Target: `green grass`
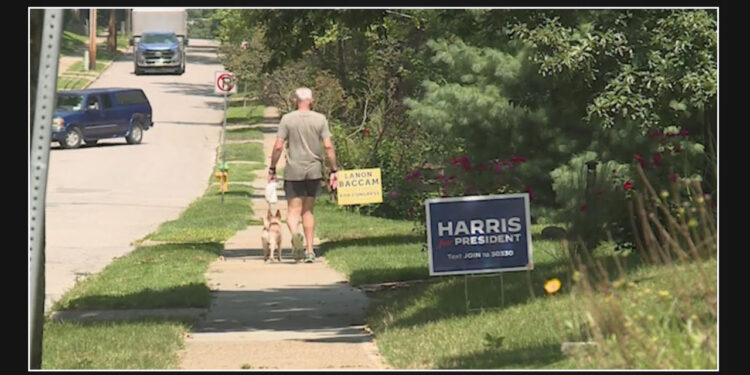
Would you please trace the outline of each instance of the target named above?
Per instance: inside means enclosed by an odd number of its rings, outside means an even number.
[[[252,128],[241,128],[237,129],[227,129],[227,140],[254,140],[263,138],[263,134],[260,130]]]
[[[107,49],[105,44],[97,45],[96,63],[96,67],[94,71],[100,73],[104,71],[108,64],[112,62],[119,52],[112,52]],[[89,72],[84,70],[83,61],[77,61],[71,65],[66,72]]]
[[[251,203],[252,187],[240,185],[232,185],[229,192],[225,194],[223,206],[217,184],[209,187],[205,194],[199,199],[194,202],[175,220],[163,223],[155,233],[146,237],[151,240],[181,243],[187,243],[222,242],[226,240],[239,230],[243,229],[249,224],[252,217]]]
[[[255,161],[264,162],[264,155],[262,145],[258,143],[243,143],[239,144],[226,144],[226,161]]]
[[[205,284],[204,273],[209,263],[215,260],[222,248],[221,242],[212,243],[195,243],[173,244],[139,247],[127,256],[115,260],[99,273],[77,284],[56,303],[54,310],[152,308],[185,307],[207,307],[210,303],[210,290]]]
[[[178,322],[156,321],[134,322],[76,323],[68,322],[47,322],[44,328],[43,357],[42,369],[178,369],[177,350],[183,346],[182,336],[188,329],[187,325]]]
[[[85,78],[65,76],[60,76],[57,80],[57,91],[66,90],[77,90],[82,89],[86,87],[90,80]]]
[[[258,122],[263,119],[264,106],[253,103],[247,103],[247,107],[243,107],[240,102],[239,105],[235,104],[227,109],[227,124],[249,124]]]
[[[64,56],[69,56],[78,55],[88,44],[89,39],[88,35],[84,35],[76,34],[72,32],[68,31],[63,31],[63,37],[61,43],[60,50],[60,54]]]
[[[115,260],[100,272],[77,284],[53,306],[52,310],[129,309],[208,307],[211,301],[210,291],[206,284],[205,273],[209,264],[217,259],[225,241],[235,233],[250,224],[260,224],[252,216],[251,202],[252,188],[235,184],[226,195],[222,206],[217,187],[211,186],[176,219],[162,224],[158,230],[145,238],[169,243],[149,246],[139,246],[131,253]],[[44,369],[161,369],[178,367],[177,350],[183,345],[182,336],[189,328],[185,322],[164,319],[129,322],[76,323],[49,321],[45,325],[44,344]],[[233,170],[250,178],[253,172],[251,166],[241,166]]]
[[[610,344],[596,356],[582,354],[566,357],[560,351],[562,341],[586,341],[587,326],[583,321],[589,305],[577,287],[574,291],[567,270],[567,261],[559,242],[538,239],[540,232],[546,225],[533,225],[535,269],[531,272],[509,272],[503,274],[501,295],[501,280],[498,275],[468,279],[468,298],[472,308],[482,308],[478,311],[466,312],[465,281],[464,276],[428,278],[427,254],[422,251],[423,238],[415,236],[410,222],[368,217],[345,211],[329,203],[320,202],[315,211],[319,237],[329,239],[320,249],[331,266],[344,273],[353,285],[416,279],[430,279],[431,283],[417,284],[405,289],[377,291],[371,294],[374,300],[367,313],[366,322],[373,331],[379,348],[386,361],[395,368],[416,369],[542,369],[618,368],[617,345]],[[664,355],[674,368],[710,368],[716,364],[715,354],[701,354],[686,341],[685,324],[675,324],[672,300],[658,297],[657,291],[676,290],[669,285],[690,285],[689,280],[697,274],[686,266],[673,269],[643,265],[632,252],[619,257],[631,278],[649,275],[647,280],[635,283],[617,299],[627,301],[626,314],[643,318],[656,317],[650,335],[654,337],[654,350],[645,354],[634,340],[626,343],[631,352],[644,357],[635,368],[648,368],[648,356]],[[612,244],[603,244],[593,252],[611,274],[615,274]],[[563,280],[563,290],[555,296],[545,296],[543,289],[544,282],[553,276]],[[650,293],[652,299],[636,299],[644,293]],[[676,273],[685,278],[684,282],[674,282]],[[700,292],[696,292],[695,304],[701,305]],[[699,318],[710,323],[710,315],[702,314]],[[704,304],[695,311],[707,311]]]
[[[256,177],[257,171],[265,168],[264,164],[247,164],[233,163],[229,165],[229,178],[230,184],[233,182],[252,182]],[[219,172],[218,166],[215,166],[214,173],[211,177],[211,183],[217,183],[220,181],[213,175]],[[231,184],[230,191],[233,189],[234,185]]]

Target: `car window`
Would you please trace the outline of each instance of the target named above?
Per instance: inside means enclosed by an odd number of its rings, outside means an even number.
[[[102,108],[104,109],[108,109],[112,107],[111,99],[109,94],[102,94],[101,96],[102,104]]]
[[[141,43],[174,43],[178,40],[174,34],[143,34],[141,39]]]
[[[90,95],[88,98],[87,104],[87,108],[91,110],[99,110],[100,106],[99,101],[97,95]]]
[[[83,107],[83,103],[84,99],[83,95],[65,94],[58,94],[57,99],[57,105],[56,109],[63,111],[80,111]]]
[[[148,101],[144,94],[140,91],[134,90],[135,91],[118,92],[114,94],[117,101],[119,103],[122,105],[143,104],[147,103]]]

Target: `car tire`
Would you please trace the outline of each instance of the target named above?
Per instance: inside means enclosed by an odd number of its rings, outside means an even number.
[[[84,140],[85,144],[89,146],[93,146],[97,144],[98,143],[98,139],[95,139],[91,140]]]
[[[133,126],[129,134],[125,137],[128,144],[140,144],[142,140],[143,134],[143,127],[140,121],[137,121]]]
[[[137,76],[142,74],[142,70],[141,70],[136,66],[134,69],[134,74]]]
[[[82,132],[76,127],[70,127],[65,134],[65,136],[60,143],[61,147],[67,149],[74,149],[80,147],[83,140]]]

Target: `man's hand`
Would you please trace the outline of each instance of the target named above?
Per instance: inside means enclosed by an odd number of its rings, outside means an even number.
[[[268,174],[268,180],[269,182],[277,180],[276,173],[275,169],[269,169]]]
[[[331,172],[329,176],[329,187],[331,191],[333,191],[337,189],[338,185],[338,181],[337,172]]]

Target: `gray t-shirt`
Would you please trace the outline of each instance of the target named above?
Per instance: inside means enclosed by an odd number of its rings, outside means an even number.
[[[293,111],[281,117],[277,137],[287,141],[286,164],[284,171],[284,181],[297,181],[319,179],[323,177],[322,169],[324,158],[322,140],[331,136],[327,120],[323,114],[313,111]]]

